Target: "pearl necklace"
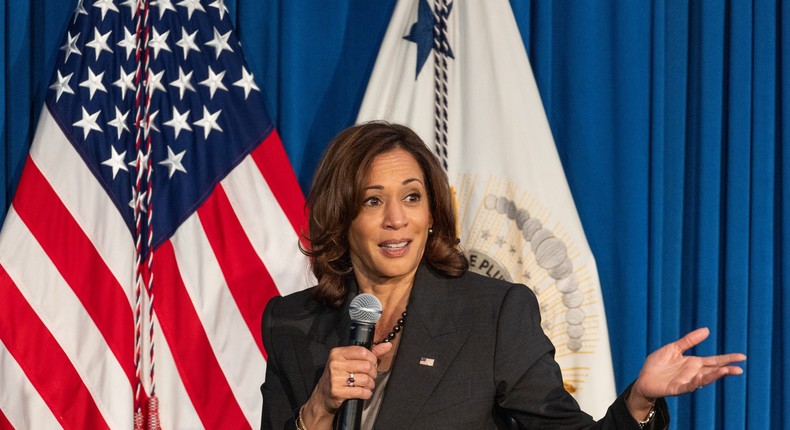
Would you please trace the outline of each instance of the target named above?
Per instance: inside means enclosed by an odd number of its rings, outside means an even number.
[[[407,309],[403,311],[400,320],[399,318],[397,322],[392,331],[391,331],[381,340],[373,342],[373,345],[377,345],[383,343],[388,343],[392,341],[402,329],[404,325],[407,314]]]

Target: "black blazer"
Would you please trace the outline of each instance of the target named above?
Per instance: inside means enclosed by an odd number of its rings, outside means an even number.
[[[628,390],[614,402],[603,419],[597,423],[579,408],[577,403],[563,387],[560,369],[554,359],[554,347],[541,329],[539,307],[534,293],[528,287],[469,273],[457,278],[447,278],[422,265],[418,270],[408,306],[408,314],[384,398],[375,423],[374,429],[485,429],[514,427],[540,429],[608,428],[638,430],[639,426],[628,411],[624,400]],[[263,399],[262,429],[293,429],[295,413],[307,400],[323,372],[330,349],[345,344],[350,326],[347,305],[358,290],[352,279],[347,284],[348,295],[344,307],[338,310],[326,308],[312,299],[310,289],[281,298],[273,298],[265,308],[262,324],[263,341],[268,355],[266,379],[261,388]],[[649,428],[665,428],[668,423],[667,404],[660,398],[657,413]],[[434,359],[431,366],[424,359]]]

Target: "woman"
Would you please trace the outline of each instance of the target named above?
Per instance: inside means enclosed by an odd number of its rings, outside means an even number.
[[[309,251],[318,286],[269,302],[264,313],[261,332],[268,355],[266,380],[262,387],[264,403],[262,425],[264,429],[296,428],[313,430],[331,428],[341,405],[347,399],[366,399],[362,428],[497,428],[513,421],[522,428],[665,428],[669,420],[662,397],[689,392],[724,376],[743,372],[731,364],[746,358],[740,353],[705,358],[682,356],[684,351],[707,338],[707,329],[699,329],[649,355],[637,380],[614,402],[603,419],[596,424],[565,391],[552,344],[542,331],[537,301],[530,288],[469,273],[467,260],[459,248],[452,199],[446,176],[433,155],[414,132],[400,125],[376,122],[353,126],[334,138],[317,170],[310,196]],[[383,312],[376,329],[373,350],[343,345],[349,334],[348,304],[358,293],[372,293],[382,302]]]

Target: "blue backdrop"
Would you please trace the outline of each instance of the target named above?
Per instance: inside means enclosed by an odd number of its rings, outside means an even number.
[[[694,352],[701,354],[740,350],[749,356],[744,375],[671,401],[674,428],[721,429],[790,428],[790,377],[783,370],[790,365],[784,350],[790,343],[790,92],[790,1],[774,0],[565,1],[561,2],[520,0],[512,3],[584,228],[598,264],[608,318],[617,385],[621,390],[636,376],[646,353],[697,326],[710,326],[713,336]],[[267,96],[268,104],[303,188],[307,190],[315,163],[331,136],[353,122],[395,0],[299,1],[225,0],[235,20],[251,67]],[[0,61],[0,170],[4,181],[0,198],[7,209],[20,173],[51,76],[55,56],[75,2],[59,0],[2,0],[0,42],[3,52]]]

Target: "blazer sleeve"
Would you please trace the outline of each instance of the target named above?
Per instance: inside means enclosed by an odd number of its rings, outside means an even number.
[[[497,409],[512,419],[514,428],[569,429],[617,429],[640,430],[639,426],[627,409],[625,402],[630,387],[616,399],[602,419],[596,423],[588,414],[581,411],[576,401],[564,388],[560,368],[554,358],[555,349],[540,326],[540,313],[537,300],[533,292],[522,285],[515,285],[510,288],[502,302],[496,336],[495,360],[496,398]],[[653,430],[668,428],[668,416],[666,404],[663,399],[659,399],[655,416],[646,428]]]
[[[298,406],[294,406],[293,395],[287,388],[289,384],[282,374],[278,359],[278,347],[282,348],[282,345],[277,345],[273,333],[275,309],[282,297],[274,297],[267,303],[262,320],[262,338],[264,347],[268,355],[265,380],[261,387],[261,391],[263,398],[263,408],[261,426],[263,430],[277,430],[282,429],[295,430],[295,420]]]

